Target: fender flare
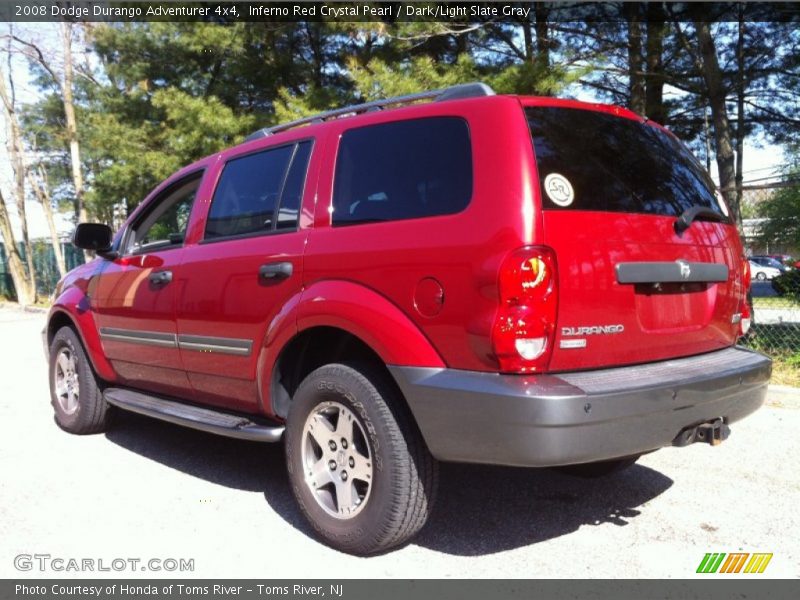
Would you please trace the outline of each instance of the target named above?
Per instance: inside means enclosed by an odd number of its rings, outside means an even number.
[[[327,280],[314,283],[285,303],[281,310],[269,324],[257,364],[257,377],[261,409],[266,414],[272,413],[274,409],[271,389],[275,367],[282,353],[299,334],[315,327],[328,327],[340,329],[356,337],[370,348],[388,365],[446,367],[442,358],[416,324],[398,307],[382,295],[364,286],[349,281]]]
[[[364,286],[349,281],[327,280],[315,283],[304,290],[297,311],[297,326],[298,332],[317,326],[335,327],[351,333],[373,349],[387,365],[446,367],[443,359],[417,325],[398,307],[384,296]]]
[[[101,379],[112,382],[117,378],[114,370],[104,353],[98,331],[91,312],[89,299],[78,287],[72,287],[64,292],[51,308],[47,318],[47,326],[46,333],[49,334],[52,322],[58,315],[63,315],[70,321],[81,340],[94,370]]]

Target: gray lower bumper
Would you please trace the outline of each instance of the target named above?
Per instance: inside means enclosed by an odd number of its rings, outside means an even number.
[[[524,376],[417,367],[389,367],[405,397],[433,455],[439,460],[539,467],[584,463],[638,454],[671,445],[682,429],[719,418],[730,424],[750,414],[763,404],[771,371],[771,359],[747,349],[736,347],[697,356],[627,367],[554,375]]]

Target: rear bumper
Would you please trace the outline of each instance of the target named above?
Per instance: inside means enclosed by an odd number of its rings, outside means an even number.
[[[727,425],[747,416],[763,404],[771,371],[771,359],[739,346],[698,356],[626,367],[555,375],[524,376],[417,367],[389,367],[405,396],[429,449],[436,458],[447,461],[541,467],[583,463],[639,454],[678,443],[679,433],[686,428],[721,418]]]

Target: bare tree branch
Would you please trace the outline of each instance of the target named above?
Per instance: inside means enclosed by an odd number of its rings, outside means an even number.
[[[45,58],[43,53],[39,47],[35,44],[25,40],[12,33],[8,36],[17,43],[30,50],[25,55],[36,61],[51,77],[63,94],[63,85],[61,79],[56,73],[49,63]]]

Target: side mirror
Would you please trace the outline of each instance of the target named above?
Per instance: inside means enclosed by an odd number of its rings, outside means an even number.
[[[110,254],[113,237],[112,230],[106,224],[92,223],[82,223],[77,225],[72,240],[73,245],[81,249],[95,251],[98,255],[102,256]]]

